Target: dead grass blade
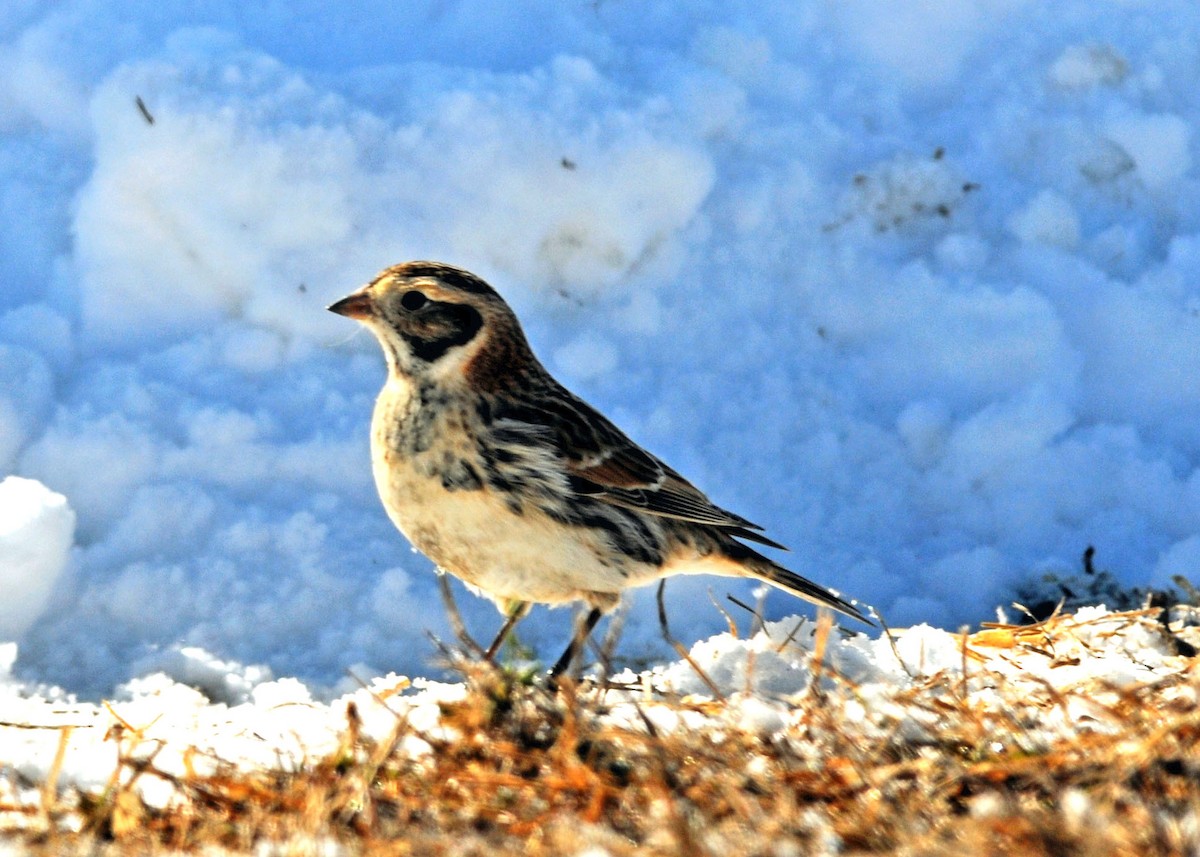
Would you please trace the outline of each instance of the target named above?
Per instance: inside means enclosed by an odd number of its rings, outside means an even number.
[[[664,600],[665,579],[659,582],[656,594],[656,600],[660,627],[663,638],[689,666],[693,669],[704,684],[717,699],[724,700],[725,696],[702,668],[698,665],[684,646],[670,634]]]

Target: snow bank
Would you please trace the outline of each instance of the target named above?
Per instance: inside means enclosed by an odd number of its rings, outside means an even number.
[[[502,290],[552,371],[703,489],[792,548],[790,567],[882,609],[892,625],[979,621],[1044,572],[1073,573],[1086,545],[1123,585],[1167,585],[1194,572],[1200,514],[1200,197],[1195,170],[1200,9],[1185,0],[1157,3],[1152,27],[1139,6],[985,0],[728,5],[703,11],[673,2],[566,4],[538,0],[521,16],[480,0],[332,8],[303,0],[282,11],[214,1],[196,12],[129,1],[65,0],[48,9],[21,3],[0,15],[0,474],[36,479],[67,496],[78,519],[70,580],[13,625],[26,675],[96,696],[131,678],[130,667],[183,647],[332,686],[352,663],[419,674],[432,668],[427,632],[447,633],[429,562],[412,552],[383,515],[368,474],[367,423],[383,367],[375,342],[323,308],[390,263],[429,256],[473,268]],[[749,597],[750,582],[688,578],[667,587],[674,632],[690,643],[724,624],[707,595]],[[663,657],[651,593],[632,595],[620,655]],[[538,609],[521,628],[522,641],[551,658],[566,637],[567,615]],[[499,622],[490,604],[457,591],[471,631],[487,638]],[[792,613],[794,602],[773,594],[768,616]]]

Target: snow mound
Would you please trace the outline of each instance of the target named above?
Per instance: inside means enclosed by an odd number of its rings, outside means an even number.
[[[59,580],[67,569],[74,535],[75,515],[64,496],[52,491],[36,480],[10,476],[0,482],[0,583],[4,593],[0,600],[0,638],[11,638],[23,634],[43,613]]]

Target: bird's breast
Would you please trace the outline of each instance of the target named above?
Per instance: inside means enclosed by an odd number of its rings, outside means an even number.
[[[494,598],[555,603],[590,597],[597,592],[619,592],[627,583],[627,558],[612,548],[611,533],[594,527],[573,525],[563,520],[570,512],[551,513],[555,504],[570,502],[552,490],[557,481],[544,473],[535,478],[537,457],[527,461],[516,456],[497,456],[470,421],[473,410],[442,403],[430,411],[410,395],[378,403],[372,425],[372,462],[377,489],[390,519],[418,549],[442,568]]]

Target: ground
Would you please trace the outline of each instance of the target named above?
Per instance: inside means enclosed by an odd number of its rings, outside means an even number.
[[[1156,608],[1116,613],[1093,608],[1021,626],[993,626],[965,635],[918,627],[877,637],[843,637],[828,623],[774,623],[704,641],[667,668],[565,681],[556,691],[517,665],[495,668],[459,657],[463,682],[443,685],[390,677],[332,703],[272,703],[275,733],[267,735],[257,705],[195,707],[190,731],[180,728],[179,695],[165,684],[139,701],[109,702],[95,723],[70,729],[44,721],[84,715],[60,704],[31,712],[29,722],[0,725],[0,736],[43,731],[54,761],[39,774],[8,770],[0,810],[6,847],[38,853],[162,853],[208,849],[215,853],[296,854],[1000,854],[1179,854],[1200,846],[1200,700],[1186,607],[1169,628]],[[83,788],[75,753],[87,754],[89,740],[110,750],[103,781]],[[276,746],[252,762],[240,742]],[[150,699],[164,709],[151,718]]]

